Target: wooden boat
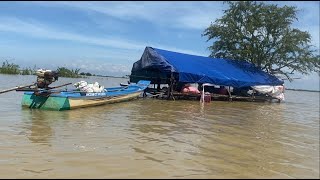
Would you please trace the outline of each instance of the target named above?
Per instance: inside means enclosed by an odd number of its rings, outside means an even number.
[[[64,110],[69,110],[79,108],[101,105],[111,103],[126,101],[138,98],[141,94],[147,88],[150,83],[151,82],[142,80],[137,83],[131,84],[125,87],[121,87],[105,88],[105,92],[94,93],[75,91],[64,91],[44,90],[36,92],[24,92],[22,100],[22,106],[32,108],[48,110],[55,110],[59,111]]]

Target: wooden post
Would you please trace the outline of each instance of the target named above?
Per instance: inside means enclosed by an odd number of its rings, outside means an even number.
[[[229,85],[227,90],[228,90],[229,97],[229,101],[232,101],[232,96],[230,90],[231,92],[230,87]]]
[[[173,83],[174,79],[172,71],[171,73],[170,80],[170,84],[168,90],[168,100],[169,98],[170,100],[171,96],[174,101],[175,99],[173,95]]]
[[[169,99],[171,94],[170,93],[171,88],[169,84],[169,87],[167,91],[167,99]]]
[[[173,85],[175,84],[175,80],[172,73],[171,74],[171,80],[172,78],[171,83],[171,95],[173,100],[175,101],[175,98],[173,94]]]
[[[146,88],[143,92],[143,97],[144,99],[147,95],[146,94]]]
[[[168,99],[170,99],[171,95],[171,89],[172,81],[170,76],[170,82],[168,90]]]
[[[173,94],[173,87],[175,83],[175,79],[173,75],[173,73],[171,73],[171,92],[170,90],[172,98],[175,102],[175,98]]]
[[[255,91],[253,88],[252,97],[251,95],[251,99],[253,102],[255,97],[254,96]]]

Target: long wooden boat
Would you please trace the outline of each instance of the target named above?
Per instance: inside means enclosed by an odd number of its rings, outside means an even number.
[[[69,110],[79,108],[101,105],[111,103],[126,101],[138,98],[141,94],[148,86],[151,82],[142,80],[137,83],[128,85],[124,87],[105,88],[106,92],[94,93],[83,92],[75,91],[50,91],[28,92],[24,92],[22,100],[22,106],[31,108],[49,110],[58,110],[56,111]]]

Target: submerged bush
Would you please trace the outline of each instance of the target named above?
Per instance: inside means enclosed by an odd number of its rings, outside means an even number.
[[[0,73],[7,74],[18,74],[20,73],[19,66],[19,65],[12,63],[11,64],[6,60],[7,61],[3,62],[2,67],[0,69]]]
[[[58,72],[60,77],[64,77],[77,78],[81,77],[81,75],[79,73],[80,69],[76,69],[74,70],[72,69],[70,70],[64,67],[58,67],[57,72]]]
[[[12,74],[31,75],[36,75],[36,74],[37,69],[35,65],[33,69],[29,68],[19,69],[20,66],[16,64],[12,63],[10,63],[6,60],[7,61],[3,62],[1,67],[0,68],[0,73],[5,74]],[[65,67],[58,67],[58,69],[56,71],[58,72],[60,77],[79,78],[85,76],[92,76],[92,74],[90,73],[81,73],[79,74],[80,69],[69,69]],[[84,76],[81,76],[82,75]]]

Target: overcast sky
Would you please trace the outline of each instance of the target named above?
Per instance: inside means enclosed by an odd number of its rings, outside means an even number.
[[[23,67],[32,67],[36,65],[40,68],[54,69],[64,66],[70,68],[80,68],[80,72],[89,72],[104,75],[115,75],[119,76],[130,74],[132,64],[140,58],[146,46],[197,55],[207,56],[211,53],[206,49],[213,42],[206,42],[206,37],[201,36],[205,28],[223,15],[223,10],[228,7],[221,2],[211,1],[201,2],[197,1],[173,2],[168,1],[156,2],[129,1],[123,2],[93,2],[87,1],[61,2],[22,2],[0,1],[0,61],[6,59]],[[300,2],[296,1],[287,2],[283,1],[272,1],[273,4],[295,6],[299,9],[297,21],[292,26],[311,33],[312,39],[312,44],[319,49],[319,2],[315,1]],[[316,73],[310,76],[296,75],[302,79],[287,84],[290,87],[308,89],[319,89],[319,77]]]

